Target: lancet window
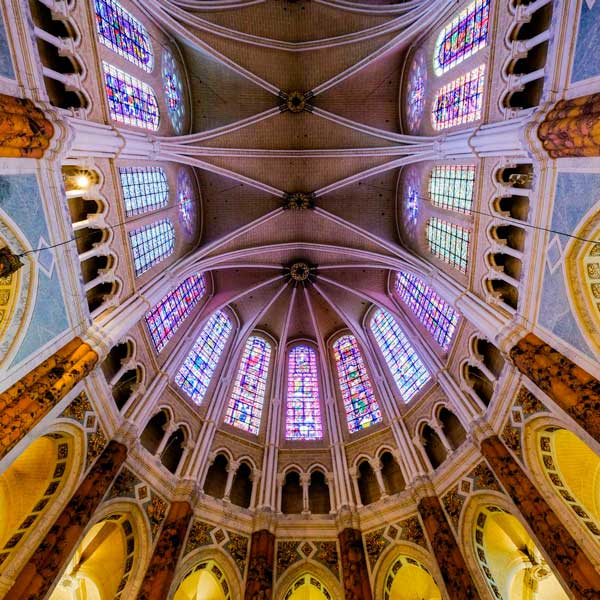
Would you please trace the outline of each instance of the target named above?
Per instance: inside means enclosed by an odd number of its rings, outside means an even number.
[[[261,416],[264,403],[271,352],[271,346],[266,340],[257,336],[250,336],[246,343],[226,413],[225,419],[226,423],[255,435],[259,434]]]
[[[388,366],[404,402],[410,401],[414,396],[431,378],[430,374],[392,315],[386,311],[378,308],[371,321],[371,329]]]
[[[143,24],[135,18],[118,3],[114,0],[94,0],[97,31],[101,43],[147,72],[151,72],[153,68],[153,54],[151,41],[147,31]]]
[[[414,275],[398,271],[396,282],[396,292],[405,305],[413,312],[418,319],[432,335],[434,339],[444,350],[448,349],[457,326],[459,317],[457,312],[434,291],[431,287],[427,285],[419,278]]]
[[[173,225],[169,219],[164,219],[130,231],[129,234],[130,245],[132,250],[136,276],[140,275],[173,253],[174,249],[175,233]]]
[[[462,272],[466,272],[468,261],[468,253],[470,233],[467,229],[455,224],[435,218],[432,218],[427,221],[426,236],[430,251],[442,260],[450,264]]]
[[[175,377],[175,382],[198,406],[203,400],[232,329],[231,321],[223,311],[217,311],[210,318],[202,330],[195,343]]]
[[[349,430],[352,434],[382,421],[382,414],[378,403],[375,398],[371,382],[355,337],[351,335],[343,335],[333,344],[334,356]]]
[[[316,351],[306,345],[296,345],[289,351],[288,358],[287,386],[286,425],[286,440],[314,440],[321,439],[323,435],[320,406]]]
[[[471,165],[445,165],[433,167],[429,180],[429,196],[433,205],[444,209],[467,214],[471,213],[473,197],[475,174],[475,167]]]
[[[204,295],[206,291],[206,283],[203,275],[194,275],[189,277],[168,294],[145,315],[145,320],[152,340],[157,352],[162,350]]]
[[[144,168],[134,167],[126,167],[119,170],[126,215],[131,216],[153,211],[167,205],[168,201],[169,187],[165,170],[159,167]]]

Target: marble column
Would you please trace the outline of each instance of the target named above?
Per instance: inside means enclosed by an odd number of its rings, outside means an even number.
[[[127,455],[127,450],[125,446],[113,440],[106,447],[94,464],[52,527],[21,571],[5,597],[14,600],[43,600],[53,584],[67,564],[93,514],[116,476]]]
[[[508,493],[539,541],[541,548],[547,555],[569,589],[573,600],[600,598],[600,575],[596,571],[592,563],[575,540],[570,534],[517,462],[508,451],[502,441],[495,435],[481,441],[481,450],[495,474]]]
[[[563,410],[596,440],[600,442],[600,382],[593,376],[539,338],[533,334],[528,334],[517,343],[510,351],[510,356],[515,366],[544,392]]]
[[[30,100],[17,98],[0,93],[0,157],[14,157],[41,158],[54,133],[54,129],[52,125],[45,117],[42,111],[35,106]]]
[[[275,536],[268,529],[262,529],[252,534],[248,571],[246,579],[245,593],[244,600],[271,600],[273,588],[273,574],[275,551]]]
[[[418,510],[423,522],[425,530],[443,577],[450,600],[478,600],[480,596],[474,583],[462,554],[450,527],[437,496],[426,496],[421,498],[418,504]]]
[[[572,99],[559,101],[554,108],[548,113],[538,129],[538,135],[544,148],[549,154],[551,158],[572,157],[600,156],[600,93]]]
[[[98,354],[79,338],[75,338],[0,395],[0,458],[4,456],[57,404],[62,400],[69,391],[91,371],[98,361]]]
[[[188,526],[193,515],[193,511],[188,501],[177,501],[172,503],[164,523],[144,578],[140,591],[137,596],[138,600],[163,600],[167,597],[174,575],[176,566],[185,541]]]
[[[340,532],[338,537],[340,545],[343,584],[345,595],[345,600],[371,600],[373,599],[369,578],[364,547],[360,530],[351,527],[347,527]]]

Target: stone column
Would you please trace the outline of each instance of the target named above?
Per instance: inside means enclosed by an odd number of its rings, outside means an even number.
[[[98,353],[77,337],[60,349],[0,395],[0,458],[6,455],[33,427],[39,423],[50,410],[64,398],[69,391],[91,371],[98,361]]]
[[[140,590],[137,596],[138,600],[163,600],[167,597],[174,575],[179,556],[183,548],[189,523],[193,515],[193,511],[188,501],[174,501],[171,506],[164,523],[149,564]]]
[[[510,356],[515,366],[544,392],[563,410],[596,440],[600,442],[600,415],[598,411],[600,404],[600,382],[593,376],[539,338],[533,334],[528,334],[517,343],[510,351]]]
[[[544,148],[551,158],[600,156],[600,93],[572,99],[559,101],[554,108],[548,113],[538,129],[538,136]]]
[[[271,599],[273,588],[273,574],[275,551],[275,536],[267,529],[262,529],[253,533],[252,535],[245,590],[245,600],[263,600]]]
[[[309,490],[310,484],[310,475],[307,473],[302,473],[300,476],[300,481],[302,489],[302,493],[303,507],[302,514],[306,515],[310,514]]]
[[[127,450],[125,446],[113,440],[107,446],[98,458],[52,527],[17,577],[14,584],[5,597],[14,600],[43,600],[67,563],[93,514],[116,476],[127,455]]]
[[[569,589],[571,599],[580,600],[600,597],[600,575],[596,571],[592,563],[519,465],[508,451],[501,440],[495,435],[481,441],[481,450],[494,472],[531,528],[545,552]]]
[[[432,548],[441,572],[450,600],[478,600],[480,596],[449,524],[443,511],[438,497],[434,495],[422,496],[418,503],[418,510],[424,525],[425,531]]]
[[[371,600],[373,599],[369,578],[364,547],[360,530],[350,527],[346,527],[338,535],[340,546],[343,585],[345,594],[345,600]]]
[[[230,497],[231,491],[232,486],[235,475],[240,465],[240,461],[231,461],[227,466],[227,471],[228,473],[224,493],[223,500],[230,501]]]
[[[54,132],[53,126],[45,117],[42,111],[36,107],[30,100],[17,98],[0,93],[0,157],[14,157],[41,158],[49,144]]]
[[[387,496],[387,492],[383,478],[382,473],[382,468],[380,460],[377,458],[370,461],[371,468],[373,469],[380,492],[380,498],[383,498]]]

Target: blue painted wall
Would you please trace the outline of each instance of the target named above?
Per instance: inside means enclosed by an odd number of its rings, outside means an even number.
[[[571,82],[576,82],[600,75],[600,0],[582,0],[576,44],[575,52],[571,77]]]
[[[6,31],[4,20],[0,10],[0,75],[11,79],[15,79],[15,74]]]

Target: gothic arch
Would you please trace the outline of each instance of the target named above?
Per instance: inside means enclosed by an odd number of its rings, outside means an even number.
[[[338,580],[331,571],[319,563],[310,559],[304,559],[291,566],[279,576],[274,588],[273,595],[273,600],[284,600],[287,591],[297,578],[305,574],[313,575],[318,580],[326,587],[331,594],[332,598],[343,598],[344,594],[343,590]]]

